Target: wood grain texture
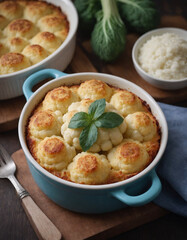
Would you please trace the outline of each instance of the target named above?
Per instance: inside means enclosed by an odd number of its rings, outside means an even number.
[[[159,207],[152,203],[148,204],[144,206],[135,208],[129,207],[115,212],[95,215],[93,214],[80,214],[69,211],[60,207],[47,198],[38,187],[34,181],[30,173],[22,150],[18,150],[20,151],[15,152],[12,156],[17,166],[17,177],[20,182],[24,187],[31,195],[33,199],[36,203],[41,209],[51,220],[60,231],[65,240],[98,239],[106,239],[108,238],[129,230],[146,223],[154,220],[168,213],[167,211]]]
[[[15,128],[17,127],[19,117],[22,109],[25,103],[25,98],[22,96],[20,97],[8,100],[2,101],[0,101],[0,132],[4,132]]]
[[[60,232],[54,225],[50,220],[41,210],[32,199],[30,196],[29,196],[22,198],[22,205],[37,235],[39,239],[40,240],[60,240],[61,238],[62,237]]]

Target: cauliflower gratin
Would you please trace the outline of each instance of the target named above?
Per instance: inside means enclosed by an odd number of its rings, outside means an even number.
[[[24,69],[41,61],[54,52],[63,42],[67,36],[69,29],[69,23],[66,16],[62,12],[60,8],[46,2],[40,1],[23,1],[6,1],[0,2],[0,75],[5,74],[9,74]]]
[[[159,149],[160,143],[160,131],[158,123],[156,119],[152,114],[148,105],[137,96],[131,92],[110,86],[99,80],[92,79],[84,82],[79,85],[67,86],[61,86],[50,91],[46,94],[43,100],[35,109],[29,118],[26,131],[27,144],[32,155],[39,164],[51,173],[65,180],[76,183],[93,185],[114,183],[131,177],[139,173],[151,163],[155,157]],[[97,139],[87,151],[82,151],[80,139],[82,128],[70,128],[70,122],[77,113],[82,113],[88,115],[90,107],[93,103],[103,99],[105,102],[104,113],[117,113],[122,120],[119,126],[111,128],[107,128],[97,127]]]

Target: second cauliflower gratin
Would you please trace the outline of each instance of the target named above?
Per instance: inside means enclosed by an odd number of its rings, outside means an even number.
[[[46,94],[43,100],[35,109],[28,121],[26,136],[29,149],[32,155],[39,164],[48,171],[60,178],[76,183],[93,185],[108,184],[124,180],[129,178],[139,173],[151,163],[155,157],[160,147],[160,131],[158,123],[156,119],[152,114],[147,104],[137,96],[131,92],[111,86],[99,80],[92,79],[84,82],[79,85],[67,86],[61,86],[50,91]]]
[[[60,8],[43,1],[25,1],[20,0],[16,1],[4,1],[0,2],[0,75],[13,73],[29,67],[40,62],[58,49],[67,37],[69,30],[69,23],[65,14],[61,10]]]

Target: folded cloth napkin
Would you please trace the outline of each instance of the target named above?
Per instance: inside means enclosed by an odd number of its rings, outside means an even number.
[[[161,194],[153,201],[158,205],[171,211],[177,214],[187,217],[187,108],[179,107],[161,103],[159,104],[165,115],[168,125],[168,129],[169,133],[168,138],[168,143],[164,154],[157,169],[157,172],[161,180],[162,184],[162,189]]]

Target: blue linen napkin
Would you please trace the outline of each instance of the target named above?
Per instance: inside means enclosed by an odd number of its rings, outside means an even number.
[[[157,172],[161,180],[162,184],[162,190],[160,194],[154,201],[158,205],[171,211],[177,214],[187,217],[187,108],[179,107],[161,103],[159,104],[165,115],[168,125],[169,136],[168,137],[168,143],[164,154],[157,169]]]

